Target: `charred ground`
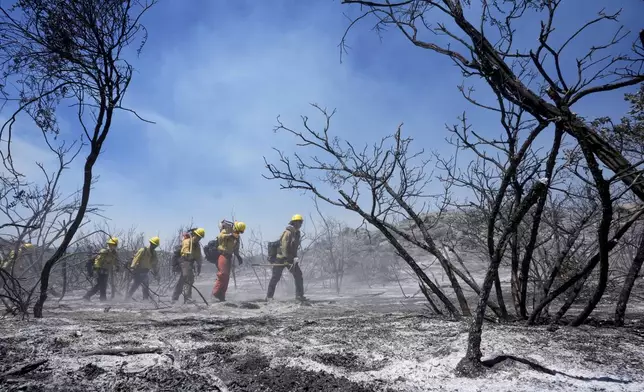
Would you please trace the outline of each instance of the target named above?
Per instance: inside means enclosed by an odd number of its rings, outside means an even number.
[[[402,300],[389,293],[380,296],[359,296],[327,298],[306,306],[286,300],[268,304],[253,300],[211,305],[207,308],[185,305],[154,309],[141,304],[113,302],[108,305],[71,300],[50,310],[44,319],[21,321],[7,318],[0,325],[1,389],[29,391],[159,390],[208,391],[299,391],[492,390],[640,390],[644,385],[642,348],[644,323],[640,320],[618,329],[608,325],[550,329],[546,326],[528,329],[519,324],[486,325],[485,354],[489,357],[504,354],[519,356],[564,374],[546,374],[527,365],[508,360],[497,364],[480,379],[458,378],[452,370],[464,353],[467,335],[467,323],[447,320],[426,314],[420,299]],[[581,380],[573,377],[611,377],[605,381]],[[25,372],[21,366],[34,365]]]

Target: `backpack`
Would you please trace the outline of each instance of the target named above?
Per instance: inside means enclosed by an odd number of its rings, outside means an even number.
[[[218,249],[218,240],[216,237],[216,239],[209,241],[207,245],[203,247],[203,249],[205,257],[210,263],[217,264],[220,253]]]
[[[279,249],[281,245],[281,240],[277,240],[277,241],[268,242],[267,251],[268,256],[268,260],[272,262],[276,260]]]
[[[221,231],[225,231],[228,233],[232,233],[234,227],[234,223],[230,221],[226,220],[222,220],[219,225],[220,232]]]
[[[180,261],[181,255],[181,244],[176,246],[175,247],[173,252],[172,261],[172,271],[175,272],[180,272],[181,270],[181,265]]]

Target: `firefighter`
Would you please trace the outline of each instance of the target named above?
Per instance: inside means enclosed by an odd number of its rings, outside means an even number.
[[[83,299],[88,300],[100,290],[100,301],[107,301],[106,293],[109,277],[113,270],[119,271],[120,267],[119,266],[116,249],[118,245],[118,239],[114,237],[110,237],[107,241],[107,248],[102,248],[94,261],[93,268],[96,273],[97,271],[97,283],[84,295]]]
[[[199,242],[205,235],[205,229],[201,228],[197,228],[189,233],[189,237],[182,240],[180,255],[180,262],[181,274],[174,291],[172,298],[173,303],[177,301],[183,289],[184,299],[184,303],[192,300],[192,286],[194,282],[194,269],[201,270],[202,256]]]
[[[132,285],[126,296],[126,299],[130,299],[139,286],[142,286],[143,300],[149,299],[149,272],[152,271],[152,273],[157,280],[159,279],[159,269],[156,249],[160,244],[160,238],[155,236],[149,239],[149,246],[140,248],[134,257],[131,264],[130,268],[134,276]]]
[[[29,243],[24,243],[19,246],[18,251],[16,257],[14,250],[10,251],[8,256],[2,263],[0,267],[10,273],[12,273],[17,260],[27,255],[31,260],[31,253],[34,248],[33,244]]]
[[[294,215],[280,238],[280,246],[277,253],[277,264],[287,264],[284,266],[274,266],[272,269],[272,276],[268,286],[267,295],[267,300],[272,300],[274,295],[275,290],[278,283],[281,278],[284,267],[288,268],[294,278],[296,290],[296,299],[305,302],[303,280],[302,272],[297,262],[297,253],[300,246],[301,236],[300,230],[303,223],[303,217],[298,214]]]
[[[237,257],[240,266],[243,262],[243,258],[239,255],[240,239],[240,235],[244,233],[247,225],[243,222],[234,222],[232,230],[223,228],[218,237],[218,247],[219,255],[217,265],[218,270],[217,274],[217,278],[212,291],[212,296],[221,302],[225,301],[225,298],[228,286],[233,259],[233,255]]]

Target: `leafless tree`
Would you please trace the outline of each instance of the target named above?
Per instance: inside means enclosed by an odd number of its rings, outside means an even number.
[[[438,200],[440,207],[444,205],[444,197],[432,198],[423,193],[430,177],[425,171],[429,162],[421,157],[422,151],[418,153],[410,152],[411,139],[402,137],[401,128],[392,136],[385,138],[372,147],[359,149],[348,143],[342,148],[343,142],[329,135],[329,131],[332,114],[314,104],[324,117],[324,128],[320,131],[314,130],[309,124],[308,117],[303,117],[304,131],[292,129],[280,122],[276,129],[289,133],[296,137],[301,147],[314,149],[314,153],[323,152],[324,157],[314,156],[310,159],[303,159],[299,153],[295,153],[294,160],[279,152],[281,168],[266,162],[270,174],[267,178],[281,181],[282,188],[305,190],[328,203],[358,213],[365,221],[382,233],[395,249],[447,310],[453,316],[470,315],[469,306],[456,275],[470,286],[475,286],[463,272],[454,266],[438,247],[430,233],[432,222],[421,219],[423,212],[431,206],[431,202]],[[407,249],[405,242],[411,243],[429,253],[439,261],[449,279],[461,309],[461,314],[446,294],[430,279]],[[336,198],[325,192],[308,177],[310,172],[323,172],[325,181],[338,191],[340,198]],[[402,220],[412,221],[417,231],[407,232],[395,224]],[[490,302],[491,307],[498,313],[498,306]]]
[[[55,243],[65,236],[72,222],[73,217],[80,205],[80,191],[64,195],[60,189],[60,182],[63,174],[79,153],[81,147],[75,143],[68,145],[64,142],[55,145],[53,140],[44,134],[45,143],[54,158],[52,167],[42,162],[35,162],[41,174],[39,179],[33,174],[29,180],[10,171],[4,171],[1,176],[2,184],[0,188],[0,214],[6,222],[0,230],[3,236],[11,245],[11,255],[13,259],[6,260],[6,268],[1,272],[4,292],[12,300],[4,303],[25,315],[37,291],[44,258],[49,254]],[[81,227],[89,222],[91,216],[100,212],[99,207],[89,205]],[[24,242],[33,246],[27,253],[20,249]],[[9,143],[4,143],[1,150],[5,155],[9,149]],[[49,157],[41,156],[43,160]]]
[[[615,312],[615,317],[614,321],[616,326],[623,326],[627,306],[633,289],[635,285],[635,281],[639,277],[641,268],[644,263],[644,229],[640,226],[636,232],[639,239],[639,243],[637,243],[635,255],[631,253],[630,261],[630,266],[624,278],[624,282],[617,301]]]
[[[615,123],[608,117],[599,118],[594,123],[600,130],[602,134],[626,156],[634,162],[644,162],[644,83],[641,83],[637,92],[625,94],[625,99],[630,105],[630,110],[627,115],[623,117],[619,123]],[[632,250],[630,261],[616,305],[614,322],[618,326],[623,326],[626,309],[632,289],[644,263],[644,232],[641,227],[636,227],[635,241],[628,241],[626,248]],[[634,200],[624,200],[623,204],[616,206],[620,209],[619,213],[628,213],[637,209],[638,203]]]
[[[601,264],[600,282],[595,294],[578,321],[583,320],[603,291],[608,255],[612,217],[612,179],[620,181],[640,199],[644,201],[644,181],[639,163],[630,160],[592,125],[572,111],[574,106],[588,96],[635,85],[643,81],[644,45],[637,36],[633,41],[632,49],[625,53],[616,53],[616,47],[630,36],[618,22],[619,11],[610,14],[602,10],[595,19],[589,21],[568,37],[556,37],[554,25],[562,0],[532,1],[485,1],[477,4],[464,0],[411,0],[398,2],[380,1],[342,0],[346,4],[360,5],[361,13],[350,26],[361,20],[373,20],[378,32],[392,26],[414,45],[449,58],[459,67],[466,78],[481,78],[489,86],[498,105],[479,104],[495,111],[513,104],[534,124],[533,130],[554,127],[554,140],[551,157],[556,155],[558,141],[566,134],[573,138],[585,163],[585,169],[601,202],[602,219],[597,234],[600,241],[597,261]],[[496,279],[496,272],[506,243],[512,247],[513,230],[500,236],[494,247],[494,224],[488,224],[488,249],[491,259],[476,314],[471,326],[467,355],[457,369],[464,374],[476,374],[480,366],[480,347],[482,322],[488,295],[485,288]],[[509,215],[507,228],[519,224],[532,208],[529,202],[536,203],[532,227],[538,227],[546,198],[545,188],[536,181],[522,199],[513,198],[516,212],[522,212],[523,216]],[[608,36],[604,42],[593,42],[586,55],[577,59],[571,70],[562,59],[581,34],[612,23],[616,34]],[[534,48],[524,49],[515,37],[516,28],[525,18],[536,17],[542,20]],[[525,315],[523,305],[530,257],[515,265],[514,279],[520,314]],[[519,167],[520,162],[512,162],[496,197],[490,222],[496,220],[502,208],[506,191],[515,192],[512,182],[511,166]],[[615,174],[615,178],[603,178],[602,165]],[[462,85],[461,92],[470,99],[472,90]],[[577,75],[571,78],[563,75]]]
[[[315,245],[316,255],[322,270],[332,276],[336,293],[340,293],[342,282],[348,267],[358,252],[357,241],[351,241],[356,238],[351,229],[332,217],[326,217],[320,210],[316,199],[315,204],[321,224],[321,237]]]
[[[246,240],[245,241],[246,246],[241,253],[245,261],[245,265],[249,265],[261,288],[263,291],[267,286],[269,277],[266,268],[257,268],[252,264],[264,264],[268,262],[266,254],[267,248],[266,243],[263,238],[260,227],[255,230],[254,228],[249,230],[247,235],[245,235]]]
[[[17,107],[2,128],[1,136],[10,141],[13,126],[19,113],[28,113],[44,132],[57,133],[56,109],[60,103],[71,103],[77,108],[78,120],[89,148],[83,171],[84,175],[80,206],[71,224],[56,251],[46,262],[41,273],[40,296],[33,309],[35,317],[42,317],[42,309],[46,300],[51,270],[65,252],[84,219],[89,201],[93,176],[93,168],[112,125],[113,116],[116,110],[128,110],[121,105],[132,77],[133,68],[124,58],[126,48],[143,34],[142,46],[145,41],[145,30],[140,21],[144,13],[155,4],[155,0],[144,3],[138,1],[58,0],[20,0],[10,7],[0,6],[0,62],[4,79],[2,83],[3,97]],[[13,160],[10,151],[4,158],[5,167],[13,169]]]
[[[358,5],[364,11],[350,26],[360,20],[374,18],[377,30],[381,31],[390,26],[400,31],[413,45],[451,58],[467,77],[478,77],[484,79],[491,89],[502,98],[519,106],[536,119],[552,123],[578,140],[584,139],[595,148],[594,153],[607,168],[621,175],[621,180],[631,187],[640,199],[644,200],[644,181],[638,177],[639,170],[590,125],[571,111],[573,106],[588,96],[639,84],[643,81],[644,44],[638,35],[633,38],[631,51],[624,53],[612,52],[618,45],[631,36],[619,22],[620,10],[608,14],[603,8],[595,18],[587,22],[567,38],[554,36],[554,22],[562,0],[530,1],[484,1],[469,14],[473,17],[467,18],[465,9],[474,7],[469,0],[412,0],[393,3],[356,0],[343,0],[343,4]],[[568,48],[575,44],[582,33],[611,23],[615,32],[600,43],[593,43],[586,55],[576,60],[573,78],[564,77],[566,64],[562,60]],[[530,49],[520,48],[514,36],[515,28],[522,20],[534,16],[542,19],[540,31],[535,31],[537,45]],[[448,38],[449,44],[425,39],[431,37],[431,33]],[[558,46],[555,41],[564,42]]]

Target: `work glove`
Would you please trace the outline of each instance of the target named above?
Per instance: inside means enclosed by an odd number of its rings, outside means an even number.
[[[238,261],[238,264],[241,266],[243,263],[243,258],[240,256],[237,257]]]

